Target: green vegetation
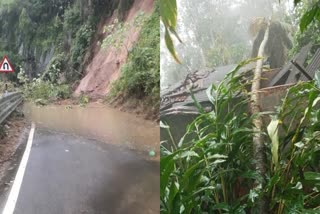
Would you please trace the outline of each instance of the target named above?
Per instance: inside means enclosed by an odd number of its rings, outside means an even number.
[[[45,90],[54,87],[59,89],[61,84],[73,84],[83,76],[84,65],[87,63],[84,59],[85,54],[92,54],[88,50],[98,22],[103,18],[110,16],[116,8],[119,10],[119,18],[123,17],[132,4],[132,0],[111,1],[95,0],[91,1],[83,0],[70,0],[56,1],[34,0],[16,0],[6,1],[2,0],[0,4],[1,9],[0,14],[0,34],[1,40],[0,45],[1,53],[8,55],[10,59],[15,64],[16,72],[9,75],[9,80],[19,82],[17,75],[22,67],[26,72],[25,76],[29,79],[37,78],[37,82],[35,90],[30,91],[30,93],[36,92],[38,87]],[[31,97],[47,97],[43,95],[36,94]],[[45,64],[49,58],[49,66],[43,67],[44,62]],[[53,93],[54,94],[59,93],[60,89]]]
[[[161,1],[160,2],[160,12],[161,20],[165,27],[165,42],[168,49],[170,53],[173,57],[177,63],[181,63],[177,55],[172,38],[172,34],[181,41],[179,38],[178,34],[176,33],[177,21],[177,5],[176,0],[163,0]]]
[[[78,104],[83,107],[89,103],[90,99],[87,95],[83,94],[81,94],[78,98]]]
[[[25,90],[25,96],[33,100],[39,100],[52,101],[71,97],[71,90],[83,76],[84,68],[92,58],[93,51],[91,51],[93,41],[98,41],[102,47],[112,46],[118,49],[125,47],[129,56],[127,63],[122,69],[120,80],[115,83],[112,89],[113,97],[120,97],[133,96],[139,98],[146,98],[153,107],[158,104],[160,74],[159,55],[160,50],[159,43],[159,6],[157,6],[156,13],[149,17],[142,13],[138,14],[134,20],[123,22],[134,1],[130,0],[117,0],[113,1],[95,0],[90,1],[84,0],[68,0],[56,1],[34,0],[12,0],[8,1],[0,0],[0,45],[1,53],[8,54],[16,69],[15,74],[10,74],[9,79],[14,81],[18,85]],[[137,30],[142,29],[141,38],[130,50],[124,42],[128,30],[133,28]],[[105,26],[105,32],[108,36],[103,39],[100,35],[96,35],[97,24],[113,14],[118,14],[113,24]],[[89,102],[89,98],[81,95],[78,102],[83,105]]]
[[[309,17],[313,19],[309,19],[310,22],[306,25],[305,23],[304,25],[305,27],[295,33],[294,38],[294,45],[291,51],[290,55],[292,56],[298,52],[302,47],[306,45],[310,42],[314,43],[313,44],[309,58],[310,59],[311,57],[316,51],[320,46],[320,22],[316,20],[312,20],[316,18],[311,16]],[[294,16],[295,24],[299,25],[298,24],[303,21],[304,18],[314,6],[312,1],[302,1],[304,2],[298,4],[296,7]]]
[[[276,113],[260,113],[265,118],[270,117],[272,121],[268,124],[264,124],[262,132],[267,149],[265,153],[267,162],[265,163],[267,171],[264,179],[257,173],[253,156],[253,136],[252,121],[258,115],[248,115],[249,96],[245,89],[245,85],[241,85],[243,76],[236,74],[241,65],[234,70],[217,86],[212,85],[207,91],[208,99],[212,102],[213,111],[206,113],[195,100],[201,114],[188,126],[185,136],[178,142],[164,142],[161,147],[161,213],[261,213],[256,204],[262,197],[268,200],[266,213],[319,213],[320,196],[319,192],[320,184],[320,139],[319,135],[320,119],[320,109],[318,103],[320,99],[320,77],[318,73],[314,82],[300,83],[290,88],[280,106],[276,108]],[[255,185],[265,179],[265,188]],[[164,128],[170,132],[170,127],[160,124]],[[234,95],[238,95],[236,100]]]
[[[72,93],[70,86],[66,84],[53,84],[52,82],[43,80],[40,78],[34,78],[33,80],[29,80],[25,75],[24,71],[22,69],[21,71],[18,75],[18,77],[19,81],[22,86],[23,92],[25,97],[34,101],[38,104],[42,105],[62,99],[67,99],[71,97]]]
[[[101,43],[102,48],[113,47],[117,49],[118,50],[123,47],[125,47],[128,52],[127,44],[124,43],[125,38],[126,34],[129,29],[140,29],[142,26],[146,21],[146,17],[144,13],[140,12],[134,19],[134,20],[126,22],[121,22],[117,17],[113,22],[113,23],[106,26],[105,25],[104,31],[107,35],[107,37],[103,39],[102,44]]]
[[[249,105],[252,110],[253,103],[250,97],[253,93],[247,92],[242,75],[238,75],[237,71],[246,61],[230,72],[220,84],[211,86],[207,91],[208,99],[212,104],[213,111],[207,112],[194,100],[200,114],[193,122],[188,125],[185,135],[178,141],[173,140],[162,142],[161,149],[161,184],[160,188],[161,208],[161,213],[291,213],[320,213],[320,134],[320,72],[316,73],[314,81],[306,82],[300,82],[288,89],[279,106],[275,106],[275,112],[259,112],[255,114],[249,114]],[[262,18],[267,24],[265,30],[255,38],[253,51],[258,52],[259,48],[276,59],[285,63],[286,51],[291,48],[290,33],[293,28],[288,23],[294,26],[299,24],[300,28],[295,35],[291,54],[295,54],[306,44],[313,42],[312,54],[320,47],[319,26],[320,8],[318,0],[312,1],[296,0],[294,14],[283,14],[282,20],[275,21],[275,13],[270,20]],[[234,56],[241,53],[241,48],[233,52],[232,48],[215,34],[213,34],[207,27],[194,32],[205,38],[205,33],[211,33],[215,39],[214,52],[204,52],[204,56],[209,56],[215,66],[220,62],[231,63],[223,57]],[[194,9],[186,17],[188,23],[197,22],[198,27],[207,23],[198,16],[192,17],[194,13],[200,12],[205,16],[203,8],[209,7],[210,2],[203,2],[207,6],[198,10]],[[276,6],[268,1],[248,1],[251,8],[261,4],[258,8],[272,8]],[[166,4],[166,11],[161,11],[162,15],[167,15],[171,12],[176,10],[175,1]],[[261,142],[263,146],[256,150],[256,135],[260,135]],[[254,122],[258,118],[262,118],[263,125],[261,130]],[[161,127],[167,130],[168,136],[172,136],[168,125],[160,123]],[[218,24],[222,25],[219,15],[212,16],[212,22],[219,20]],[[186,5],[181,12],[195,5],[186,0]],[[266,32],[270,33],[269,38],[273,41],[273,45],[268,44]],[[201,57],[188,58],[187,63],[191,63]],[[262,48],[261,41],[265,38],[267,48]],[[174,56],[173,44],[167,48]],[[255,158],[257,153],[262,154],[263,158]],[[194,46],[206,40],[199,39]],[[266,171],[260,171],[261,162]],[[223,31],[231,27],[223,25]],[[231,33],[232,37],[236,38],[236,33]],[[217,2],[217,8],[223,8]],[[274,67],[280,67],[278,62]],[[228,12],[226,17],[232,16]],[[289,22],[284,24],[283,19]],[[206,41],[206,46],[211,45]],[[164,23],[167,29],[168,24]]]
[[[139,99],[144,98],[150,99],[153,106],[159,105],[159,96],[160,88],[159,84],[160,80],[160,46],[159,41],[160,37],[159,28],[159,10],[156,4],[156,10],[151,16],[145,19],[137,19],[142,21],[137,21],[142,29],[139,40],[129,53],[129,56],[126,64],[121,69],[121,74],[120,79],[115,82],[112,86],[111,97],[117,97],[121,96],[122,98],[131,97],[135,97]]]

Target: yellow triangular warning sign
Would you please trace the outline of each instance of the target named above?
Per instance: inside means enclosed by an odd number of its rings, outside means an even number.
[[[10,72],[14,72],[13,66],[12,66],[7,57],[8,56],[4,56],[1,62],[0,67],[0,72],[4,72],[5,73]]]

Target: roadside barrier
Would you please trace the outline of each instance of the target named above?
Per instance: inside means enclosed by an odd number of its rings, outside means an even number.
[[[1,95],[0,96],[0,124],[13,112],[22,101],[23,100],[22,93],[20,92],[10,92],[12,93],[8,93]]]

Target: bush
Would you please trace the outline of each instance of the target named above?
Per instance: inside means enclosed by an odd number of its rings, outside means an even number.
[[[69,85],[63,84],[54,84],[49,81],[45,81],[40,78],[36,79],[36,78],[31,81],[26,77],[24,71],[22,70],[18,75],[19,80],[22,85],[22,89],[25,97],[34,101],[41,100],[46,103],[51,102],[62,99],[67,99],[71,97],[72,93],[72,91]]]
[[[80,106],[84,106],[89,103],[90,99],[89,96],[85,95],[86,94],[81,94],[78,99],[78,103]]]
[[[77,31],[79,27],[81,24],[80,10],[78,7],[74,6],[64,12],[64,18],[63,27],[65,31],[71,31],[71,34],[74,35]]]
[[[115,81],[112,86],[111,93],[112,96],[117,96],[121,94],[125,96],[133,96],[139,98],[144,98],[148,97],[152,99],[153,104],[157,104],[159,101],[160,81],[160,46],[159,42],[160,38],[159,27],[159,14],[156,12],[147,19],[143,19],[142,28],[138,42],[130,52],[129,55],[128,61],[121,69],[121,76],[119,80]]]
[[[207,91],[208,98],[212,103],[212,112],[205,112],[195,99],[195,103],[199,110],[200,114],[188,127],[186,133],[178,143],[173,142],[161,145],[160,176],[161,188],[160,192],[161,206],[161,213],[260,213],[261,210],[257,210],[257,202],[263,198],[268,200],[266,213],[319,213],[320,196],[319,192],[320,186],[320,110],[319,106],[320,96],[320,74],[316,74],[316,81],[299,83],[289,89],[280,106],[273,113],[269,113],[271,117],[270,125],[263,127],[264,140],[267,147],[265,152],[267,171],[263,179],[255,169],[255,161],[253,157],[253,136],[252,121],[255,116],[247,113],[250,100],[248,93],[239,93],[245,91],[245,86],[241,85],[241,76],[236,75],[237,69],[235,69],[217,86],[212,85]],[[266,179],[266,183],[264,187],[256,185],[256,181],[260,181]],[[170,131],[168,126],[161,122],[161,127]]]
[[[188,127],[185,135],[178,144],[173,141],[168,145],[161,144],[161,169],[160,173],[161,177],[161,191],[160,195],[161,203],[161,213],[179,213],[183,210],[187,213],[247,213],[247,207],[252,205],[248,193],[257,175],[252,167],[254,163],[251,157],[252,151],[252,140],[253,132],[251,124],[253,117],[248,116],[247,111],[247,106],[250,99],[246,96],[239,98],[237,106],[233,104],[234,95],[246,88],[239,84],[242,76],[236,75],[237,68],[233,72],[229,73],[225,79],[217,87],[213,86],[208,89],[208,98],[214,105],[212,112],[207,113],[196,103],[201,113]],[[166,128],[170,132],[169,127],[161,124],[162,128]],[[230,77],[231,81],[227,81]]]
[[[47,68],[47,69],[42,77],[44,80],[48,80],[53,83],[57,83],[59,80],[60,75],[65,71],[66,65],[66,58],[65,54],[58,54],[52,58]]]
[[[76,37],[72,45],[71,52],[71,61],[72,69],[71,71],[67,73],[67,78],[69,81],[73,81],[79,78],[80,76],[80,72],[74,72],[79,69],[80,65],[82,64],[83,58],[87,49],[89,46],[92,37],[94,32],[90,24],[85,24],[80,27],[76,34]]]
[[[26,92],[27,98],[29,98],[32,100],[37,100],[39,99],[51,102],[62,99],[66,99],[70,98],[72,93],[70,87],[67,85],[55,85],[47,81],[35,80],[37,81],[32,82],[29,87],[28,87]]]

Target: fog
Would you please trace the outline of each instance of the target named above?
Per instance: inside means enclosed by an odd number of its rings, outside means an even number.
[[[201,1],[195,0],[177,0],[178,14],[178,21],[177,32],[184,43],[179,43],[177,39],[174,39],[175,47],[180,60],[183,61],[181,65],[176,63],[171,56],[165,45],[164,38],[164,28],[161,23],[161,88],[163,89],[184,78],[187,73],[200,69],[206,68],[211,69],[219,66],[237,63],[244,59],[249,58],[252,46],[253,37],[249,35],[248,30],[251,21],[259,17],[271,18],[278,21],[293,25],[292,15],[293,1],[283,0],[244,0],[205,0]]]

